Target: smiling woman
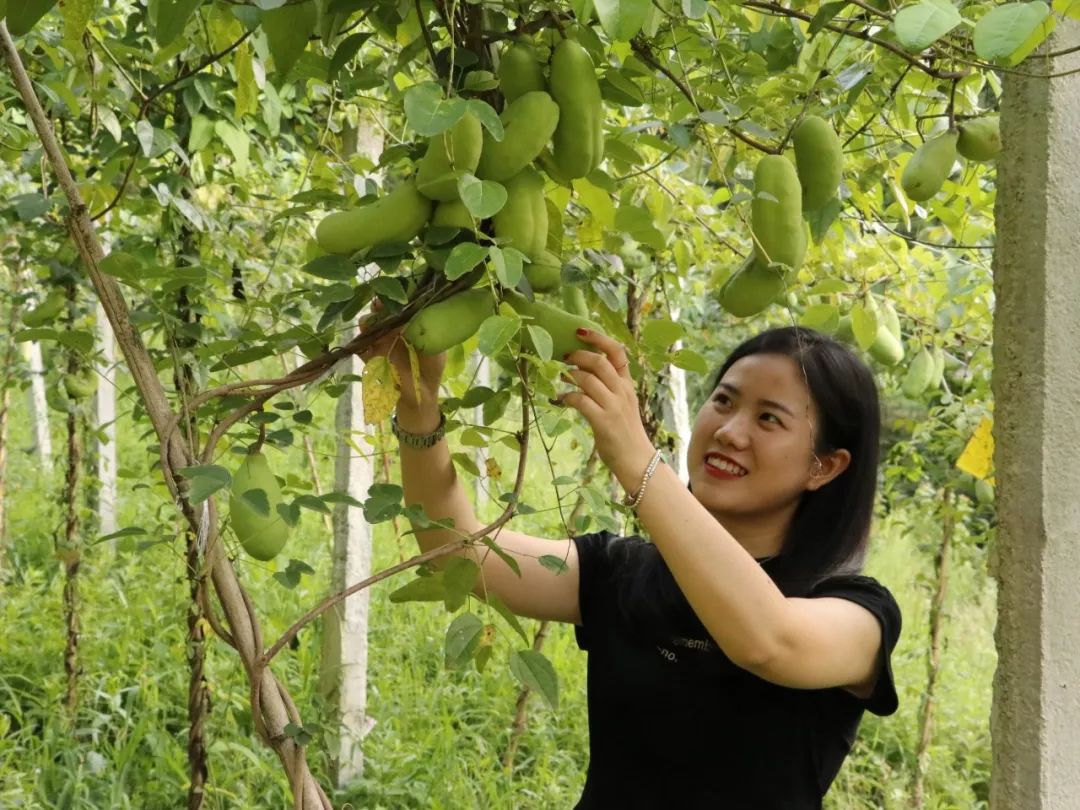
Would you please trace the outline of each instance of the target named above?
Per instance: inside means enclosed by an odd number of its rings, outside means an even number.
[[[817,809],[847,755],[865,709],[884,716],[898,708],[889,659],[900,633],[900,611],[886,587],[859,573],[867,542],[876,487],[880,414],[875,383],[867,367],[842,345],[811,330],[793,328],[768,331],[736,348],[721,367],[696,420],[688,452],[689,482],[682,482],[653,446],[644,428],[624,346],[584,327],[577,335],[587,348],[566,355],[572,389],[560,398],[588,420],[599,456],[623,487],[648,537],[617,537],[605,532],[554,541],[504,529],[495,538],[503,551],[516,559],[516,571],[501,556],[471,547],[460,550],[483,568],[478,596],[495,595],[519,615],[574,623],[579,646],[588,653],[589,761],[584,792],[576,808],[752,808],[764,810]],[[483,530],[458,480],[444,439],[436,396],[446,356],[420,356],[420,385],[403,387],[395,419],[406,502],[421,504],[430,518],[452,518],[457,533]],[[391,334],[363,355],[386,354],[409,380],[409,354]],[[424,551],[454,540],[456,533],[413,526]],[[538,562],[553,553],[566,561],[558,575]]]

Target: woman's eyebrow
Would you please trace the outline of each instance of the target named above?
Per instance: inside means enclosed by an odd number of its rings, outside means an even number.
[[[758,404],[766,407],[770,407],[781,411],[785,413],[790,417],[795,418],[794,413],[786,406],[778,401],[767,399],[759,399]],[[738,397],[742,392],[735,386],[729,383],[721,382],[718,387]]]

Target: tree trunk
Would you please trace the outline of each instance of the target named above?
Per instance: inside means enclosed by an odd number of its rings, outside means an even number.
[[[98,494],[97,499],[98,531],[104,536],[117,532],[117,473],[116,426],[116,353],[114,336],[102,306],[98,302],[96,314],[96,330],[99,349],[96,361],[96,370],[98,385],[95,397],[96,413]]]
[[[324,616],[320,687],[330,713],[326,727],[330,730],[332,780],[337,786],[344,787],[363,775],[363,738],[374,724],[367,714],[367,683],[369,591],[364,591],[340,603]],[[338,399],[334,428],[338,437],[335,465],[335,489],[363,502],[374,479],[373,458],[358,454],[347,438],[364,427],[364,413],[360,386],[351,384]],[[362,511],[339,502],[333,512],[334,540],[331,592],[341,591],[349,584],[370,577],[372,562],[372,528],[363,518]],[[343,150],[346,155],[357,153],[376,161],[384,148],[382,130],[375,126],[364,128],[348,128],[343,136]],[[354,355],[342,364],[341,373],[360,375],[362,364]],[[343,337],[347,340],[358,334],[354,324],[346,329]]]
[[[911,795],[911,807],[915,810],[920,810],[924,807],[925,780],[928,773],[932,736],[934,701],[940,668],[941,649],[944,632],[944,603],[947,596],[949,569],[949,558],[955,526],[952,491],[946,486],[942,492],[942,510],[943,528],[941,541],[934,561],[936,586],[930,610],[930,634],[927,658],[927,683],[920,708],[920,728]]]
[[[79,539],[79,514],[78,491],[81,454],[79,431],[78,407],[69,402],[66,422],[67,432],[67,463],[63,493],[64,521],[63,536],[58,544],[57,555],[65,568],[65,583],[63,593],[63,604],[66,635],[64,666],[67,679],[64,703],[70,723],[74,726],[78,704],[78,684],[79,668],[78,653],[80,624],[78,610],[78,575],[81,563],[81,551]],[[73,330],[73,317],[77,287],[72,283],[68,289],[68,328]],[[65,372],[70,375],[77,375],[79,371],[79,361],[77,353],[69,349]]]
[[[6,564],[6,467],[8,452],[8,424],[11,388],[14,382],[16,362],[16,344],[13,337],[17,327],[19,315],[18,308],[13,298],[11,303],[5,348],[0,367],[0,581],[3,581]]]
[[[21,344],[29,370],[31,382],[29,399],[35,440],[35,445],[42,471],[46,472],[52,468],[52,448],[49,421],[49,410],[47,402],[41,346],[38,341],[29,341]]]
[[[671,451],[672,463],[681,480],[688,481],[687,451],[692,427],[690,417],[685,370],[669,364],[667,371],[669,378],[668,395],[665,401],[663,411],[672,433],[674,442]],[[671,319],[678,323],[680,311],[678,307],[672,306]],[[676,351],[682,348],[683,343],[680,339],[673,345],[672,350]]]
[[[337,786],[343,787],[361,777],[363,772],[362,740],[373,724],[366,712],[369,592],[365,591],[335,606],[324,618],[323,648],[320,675],[320,688],[329,710],[330,745],[332,778]],[[330,592],[336,592],[371,575],[371,526],[364,520],[362,512],[346,503],[338,503],[333,512],[334,536],[333,565]],[[363,502],[373,481],[372,459],[358,455],[350,443],[338,439],[335,469],[335,489]],[[348,436],[363,425],[363,409],[360,386],[350,385],[337,401],[335,428],[338,437]],[[359,374],[362,366],[355,357],[342,368],[343,374]],[[352,326],[345,337],[350,337],[357,331]]]

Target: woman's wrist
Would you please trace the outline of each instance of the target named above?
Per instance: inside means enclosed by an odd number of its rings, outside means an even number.
[[[417,403],[403,398],[399,400],[396,409],[396,420],[399,427],[406,432],[416,434],[426,434],[436,430],[442,421],[442,417],[437,398],[434,394],[425,394],[421,401]]]

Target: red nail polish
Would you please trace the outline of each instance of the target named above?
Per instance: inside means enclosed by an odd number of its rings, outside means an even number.
[[[578,328],[576,331],[579,336],[585,336],[589,334],[590,332],[591,331],[586,328]]]

